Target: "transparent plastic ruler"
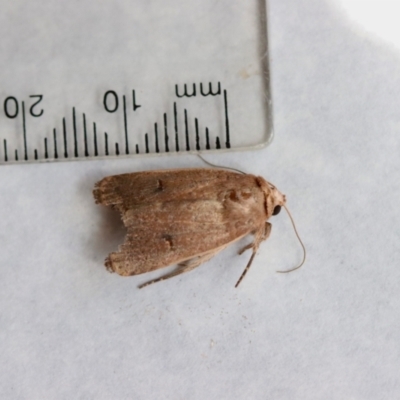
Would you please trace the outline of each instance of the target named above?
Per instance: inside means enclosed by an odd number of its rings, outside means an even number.
[[[73,0],[59,2],[52,0],[39,0],[32,2],[14,0],[1,3],[0,24],[1,67],[0,72],[0,160],[2,164],[85,159],[128,156],[137,157],[151,153],[166,153],[230,150],[263,146],[271,140],[272,130],[265,0],[192,0],[116,0]]]

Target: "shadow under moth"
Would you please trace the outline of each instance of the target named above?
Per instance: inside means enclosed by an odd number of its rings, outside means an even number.
[[[281,207],[285,207],[286,197],[273,185],[261,177],[222,169],[192,169],[158,170],[124,174],[106,177],[96,184],[93,193],[96,202],[119,211],[127,231],[125,241],[116,252],[112,252],[105,260],[106,268],[123,276],[137,275],[171,265],[177,264],[177,268],[170,273],[141,285],[143,287],[155,282],[170,278],[191,270],[210,259],[229,245],[250,234],[254,236],[253,242],[244,247],[239,254],[251,248],[252,254],[248,263],[237,283],[237,287],[250,267],[260,243],[269,237],[272,225],[268,221],[270,217],[279,213]],[[296,269],[303,265],[304,260]]]

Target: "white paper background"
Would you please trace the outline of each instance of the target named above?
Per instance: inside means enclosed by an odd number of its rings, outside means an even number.
[[[238,289],[233,288],[247,261],[248,255],[236,256],[239,245],[226,250],[209,263],[186,275],[140,290],[136,286],[160,273],[124,279],[102,268],[103,258],[123,239],[123,231],[117,215],[94,204],[91,193],[94,182],[107,175],[148,169],[203,166],[195,156],[0,167],[1,196],[0,201],[0,277],[0,398],[9,399],[395,399],[400,391],[400,331],[399,204],[400,188],[400,51],[354,24],[334,1],[308,0],[271,0],[269,9],[275,139],[270,147],[261,151],[221,154],[208,160],[265,176],[284,192],[308,251],[308,260],[302,269],[287,275],[276,274],[275,270],[293,267],[301,258],[301,251],[285,214],[274,217],[272,237],[262,246],[249,273]]]

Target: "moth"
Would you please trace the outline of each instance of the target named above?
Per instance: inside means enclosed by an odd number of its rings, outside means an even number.
[[[96,203],[110,207],[119,211],[127,231],[125,241],[116,252],[112,252],[105,260],[106,268],[123,276],[137,275],[175,264],[177,268],[169,273],[140,286],[140,288],[194,269],[211,258],[229,245],[249,235],[253,235],[253,240],[238,253],[251,249],[252,253],[249,262],[236,284],[237,287],[249,269],[261,242],[270,236],[272,225],[267,221],[273,216],[278,214],[286,202],[285,196],[273,185],[260,176],[219,169],[200,168],[192,169],[158,170],[124,174],[106,177],[97,183],[93,192]]]

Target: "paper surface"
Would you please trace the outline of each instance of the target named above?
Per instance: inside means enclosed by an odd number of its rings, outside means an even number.
[[[247,262],[249,254],[237,255],[240,244],[229,248],[195,271],[141,290],[137,286],[165,271],[125,279],[105,271],[102,260],[123,241],[124,230],[117,214],[94,204],[91,191],[95,182],[107,175],[150,169],[204,166],[195,156],[164,157],[0,167],[0,233],[0,307],[0,398],[11,399],[338,399],[395,399],[400,391],[399,311],[400,307],[399,229],[400,167],[400,53],[355,27],[331,1],[271,0],[269,10],[275,138],[270,147],[260,151],[228,153],[206,157],[209,161],[260,175],[274,183],[287,196],[288,204],[307,249],[307,262],[299,271],[280,275],[274,271],[292,268],[301,260],[301,250],[285,212],[271,219],[273,226],[271,238],[262,244],[254,263],[238,289],[233,288]]]

